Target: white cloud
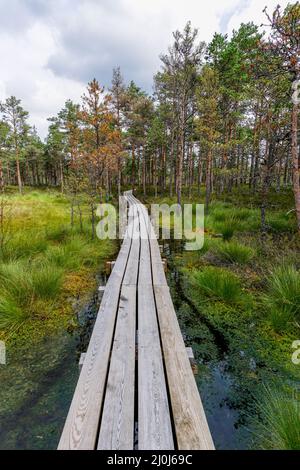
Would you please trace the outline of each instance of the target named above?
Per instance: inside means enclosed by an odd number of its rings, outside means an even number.
[[[23,105],[30,113],[32,124],[36,124],[39,133],[44,137],[48,128],[47,117],[56,114],[68,98],[78,101],[88,80],[96,76],[102,84],[109,85],[113,66],[120,65],[127,81],[132,79],[151,92],[152,77],[160,65],[159,54],[165,51],[172,40],[172,31],[183,28],[188,19],[199,29],[199,40],[209,41],[215,31],[226,32],[238,27],[241,22],[253,21],[259,25],[263,20],[262,10],[266,3],[272,11],[278,0],[210,0],[208,4],[198,0],[64,0],[57,2],[41,0],[0,0],[0,49],[1,63],[0,86],[0,100],[12,94],[22,99]],[[283,6],[289,2],[283,1]]]
[[[235,12],[228,23],[228,32],[230,32],[234,29],[238,29],[239,25],[242,23],[246,23],[252,21],[259,26],[263,24],[267,24],[267,20],[265,15],[263,11],[266,6],[269,13],[272,13],[279,3],[282,7],[282,9],[286,7],[288,3],[291,3],[291,0],[252,0],[245,3],[245,7],[240,11]]]

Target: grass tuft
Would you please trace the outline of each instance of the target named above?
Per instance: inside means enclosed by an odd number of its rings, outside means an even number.
[[[289,320],[293,318],[298,321],[300,320],[300,274],[293,265],[282,265],[273,271],[268,281],[268,292],[264,295],[264,300],[269,310],[269,318],[275,330],[286,325]]]
[[[226,242],[218,244],[216,248],[217,253],[222,260],[230,263],[245,264],[249,262],[255,256],[255,251],[250,247],[246,246],[234,241]]]
[[[229,304],[234,303],[239,303],[243,301],[244,297],[238,277],[229,271],[219,268],[210,266],[204,268],[200,271],[196,271],[193,275],[195,282],[195,284],[203,296],[222,301]]]
[[[262,396],[257,404],[258,410],[262,418],[262,422],[258,423],[257,428],[257,439],[261,448],[272,450],[300,450],[300,404],[298,400],[290,394],[284,391],[273,388],[266,387]]]

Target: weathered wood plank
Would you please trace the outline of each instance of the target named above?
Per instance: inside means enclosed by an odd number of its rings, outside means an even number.
[[[145,230],[147,230],[148,237],[149,239],[151,252],[152,274],[152,281],[153,285],[160,285],[167,286],[167,282],[165,274],[164,267],[162,263],[161,256],[157,239],[155,232],[150,220],[146,207],[140,203],[137,199],[132,196],[131,197],[132,200],[133,198],[138,205],[139,209],[141,215],[143,215],[144,223]]]
[[[111,361],[107,385],[98,443],[98,449],[117,450],[132,450],[134,442],[134,396],[135,366],[136,308],[136,286],[128,286],[122,285],[116,328],[111,357]]]
[[[123,285],[137,285],[137,278],[139,263],[140,241],[140,228],[139,215],[136,204],[131,202],[129,198],[130,205],[129,212],[129,220],[128,222],[133,226],[128,229],[132,228],[131,232],[132,236],[132,242],[130,254],[128,261],[126,272],[123,281]]]
[[[190,365],[188,357],[179,326],[168,287],[160,286],[155,286],[154,288],[163,349],[168,383],[172,407],[172,412],[175,425],[178,448],[181,450],[203,450],[214,449],[214,446],[197,386]]]
[[[74,394],[73,398],[59,444],[58,449],[95,449],[96,443],[100,413],[105,390],[104,389],[106,379],[113,336],[116,315],[119,299],[121,284],[126,266],[131,245],[130,237],[127,234],[124,240],[112,272],[106,286],[85,359]]]
[[[139,394],[138,401],[138,441],[139,449],[143,450],[148,449],[153,450],[164,449],[162,450],[174,449],[173,439],[168,401],[158,327],[152,282],[150,250],[147,232],[146,219],[142,212],[142,207],[139,206],[141,237],[141,247],[139,271],[138,292],[138,387]]]
[[[168,402],[162,358],[153,292],[147,287],[139,285],[138,290],[138,445],[140,450],[163,450],[174,449],[174,447]]]

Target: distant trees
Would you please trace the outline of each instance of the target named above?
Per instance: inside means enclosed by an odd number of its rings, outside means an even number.
[[[282,73],[288,72],[290,84],[290,101],[292,105],[291,118],[291,146],[293,177],[293,187],[295,200],[295,204],[299,231],[300,233],[300,183],[298,137],[298,121],[299,99],[293,99],[293,96],[300,86],[300,3],[297,1],[294,5],[289,4],[282,13],[280,5],[276,8],[271,16],[265,11],[271,27],[271,32],[269,40],[266,46],[275,56],[280,57],[281,61],[280,66]]]
[[[20,162],[24,156],[24,149],[26,144],[29,127],[27,123],[28,113],[21,105],[21,101],[12,96],[7,98],[5,102],[1,104],[0,110],[2,114],[3,121],[8,125],[10,137],[10,147],[16,166],[17,181],[20,193],[22,192],[22,180],[20,166]]]
[[[268,230],[266,213],[270,188],[274,187],[279,192],[282,187],[293,186],[298,224],[300,229],[299,134],[299,106],[295,96],[300,77],[300,5],[297,1],[283,11],[278,6],[271,15],[266,12],[270,33],[267,37],[253,23],[243,24],[230,36],[216,33],[208,45],[198,40],[198,31],[188,22],[183,30],[174,32],[173,41],[167,52],[161,55],[161,68],[154,77],[154,94],[150,96],[132,81],[126,86],[119,67],[113,69],[112,82],[107,92],[95,78],[89,83],[80,103],[76,104],[68,100],[62,110],[56,116],[49,119],[49,132],[44,144],[38,137],[35,131],[28,126],[28,114],[22,107],[20,101],[12,97],[1,104],[0,127],[0,189],[10,183],[17,183],[21,192],[22,184],[61,186],[61,190],[77,196],[79,191],[85,191],[90,197],[92,214],[95,201],[106,195],[107,200],[113,192],[120,194],[124,187],[140,188],[145,195],[151,190],[157,195],[168,188],[170,196],[175,195],[181,205],[183,189],[190,198],[193,191],[200,195],[204,186],[206,207],[208,211],[213,194],[247,187],[260,198],[262,231]]]
[[[177,31],[173,34],[174,38],[174,43],[169,49],[168,54],[161,55],[161,60],[163,64],[162,73],[156,76],[156,86],[161,87],[164,91],[164,100],[171,102],[172,109],[171,113],[172,117],[172,151],[174,152],[175,172],[175,185],[178,203],[181,204],[181,198],[183,179],[183,166],[188,147],[187,142],[187,135],[192,122],[195,111],[194,101],[197,78],[204,48],[204,42],[198,44],[196,41],[198,33],[197,29],[192,29],[190,21],[185,27],[183,32]]]
[[[5,184],[4,179],[4,170],[3,170],[5,162],[7,161],[8,155],[7,157],[9,146],[9,127],[7,123],[3,121],[0,121],[0,191],[3,192]]]

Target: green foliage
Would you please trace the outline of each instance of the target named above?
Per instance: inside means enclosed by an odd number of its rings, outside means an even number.
[[[69,207],[64,197],[55,192],[37,191],[27,192],[21,197],[13,193],[7,197],[13,204],[13,216],[11,220],[11,234],[5,245],[0,262],[0,329],[6,333],[12,329],[19,326],[25,321],[51,319],[52,312],[56,309],[62,294],[61,284],[70,277],[69,285],[78,282],[76,274],[82,272],[83,279],[92,271],[99,267],[102,260],[111,256],[116,246],[109,240],[92,240],[90,231],[84,218],[83,223],[83,230],[80,234],[80,228],[77,224],[72,228],[68,225],[69,217]]]
[[[257,230],[259,227],[259,214],[257,210],[251,209],[244,207],[238,207],[228,203],[214,202],[211,207],[209,215],[205,219],[206,226],[216,232],[222,234],[224,240],[230,240],[236,232],[243,232],[253,230]]]
[[[27,312],[21,307],[17,303],[15,299],[11,296],[10,292],[2,290],[0,297],[0,329],[8,330],[16,325],[20,325],[27,317]]]
[[[0,268],[0,328],[4,328],[9,326],[13,326],[18,322],[22,322],[36,313],[36,304],[41,300],[54,300],[57,296],[60,290],[62,282],[62,271],[51,264],[45,262],[41,264],[39,263],[29,264],[21,260],[16,260],[8,263],[1,263]]]
[[[92,267],[96,265],[99,261],[99,256],[105,254],[100,251],[100,243],[95,242],[94,244],[90,243],[89,244],[85,241],[83,236],[79,236],[74,235],[64,244],[57,246],[50,246],[45,254],[48,261],[59,267],[63,268],[68,271],[74,271],[79,270],[81,266]],[[104,249],[104,241],[102,245]]]
[[[213,298],[213,299],[222,301],[229,304],[233,303],[234,304],[242,302],[244,297],[238,277],[229,271],[224,269],[208,266],[210,267],[205,267],[200,271],[193,272],[194,283],[204,297]]]
[[[264,301],[269,309],[271,322],[277,330],[281,323],[282,327],[289,319],[293,318],[299,321],[300,317],[300,274],[294,266],[287,265],[280,266],[272,272],[268,281],[268,292],[264,297]]]
[[[259,446],[264,449],[277,450],[300,450],[300,403],[298,397],[293,397],[292,394],[282,390],[278,390],[274,387],[265,387],[264,392],[257,402],[258,411],[262,418],[261,422],[257,423],[256,436]]]
[[[224,222],[215,224],[216,230],[223,235],[223,240],[227,241],[231,239],[233,236],[236,230],[238,225],[236,220],[235,218],[231,216],[226,220]]]
[[[251,260],[255,254],[255,250],[250,247],[246,246],[234,241],[229,242],[225,242],[217,245],[216,249],[217,253],[222,260],[231,263],[245,264]]]
[[[31,231],[26,231],[15,233],[11,238],[6,244],[5,246],[3,255],[5,260],[21,258],[26,258],[31,257],[37,254],[45,251],[47,247],[47,242],[42,231],[33,231],[29,230]]]
[[[268,215],[267,220],[267,224],[271,227],[272,231],[279,233],[282,232],[295,232],[297,229],[296,220],[294,215],[292,214],[288,215],[281,212],[282,213],[275,213]]]
[[[60,226],[47,227],[46,230],[46,239],[50,241],[57,242],[64,242],[69,236],[71,232],[71,228],[69,226],[63,225],[58,225]]]
[[[63,272],[59,269],[51,264],[44,262],[34,270],[32,270],[31,275],[31,282],[33,295],[37,298],[46,299],[55,299],[57,296],[60,290],[62,282],[62,276]]]

